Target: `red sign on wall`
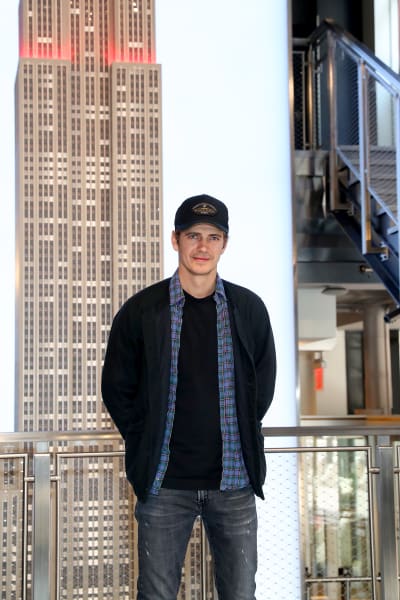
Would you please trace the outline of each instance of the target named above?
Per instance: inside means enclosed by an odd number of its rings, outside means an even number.
[[[314,367],[314,387],[316,391],[324,390],[323,389],[323,367],[319,366],[320,367]]]

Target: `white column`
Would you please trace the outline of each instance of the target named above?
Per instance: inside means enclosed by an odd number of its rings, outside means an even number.
[[[396,72],[399,72],[399,13],[398,0],[374,0],[374,35],[375,55]],[[378,125],[377,129],[378,139],[378,144],[390,146],[393,145],[394,119],[394,112],[389,95],[381,86],[377,86],[377,107]]]
[[[264,24],[264,35],[269,44],[266,62],[269,91],[265,108],[268,152],[268,158],[265,165],[266,196],[258,199],[258,209],[266,218],[256,226],[256,235],[259,251],[255,255],[251,282],[257,281],[256,273],[262,274],[260,291],[268,306],[275,334],[278,366],[276,392],[272,406],[264,421],[264,427],[298,424],[297,378],[296,373],[296,328],[294,304],[295,269],[294,264],[292,213],[293,209],[292,168],[289,98],[289,19],[287,2],[270,2],[268,6],[268,18]],[[257,582],[257,597],[269,600],[280,598],[299,599],[303,597],[301,586],[300,547],[297,485],[298,480],[296,455],[267,455],[267,478],[265,488],[266,502],[258,502],[259,522],[259,566]],[[293,440],[276,440],[266,439],[268,445],[290,444]]]
[[[162,66],[163,120],[164,207],[166,251],[164,264],[166,276],[176,268],[176,258],[168,244],[176,207],[186,197],[201,193],[212,194],[227,204],[230,212],[230,240],[219,269],[221,276],[252,289],[264,299],[270,314],[276,340],[278,371],[275,399],[264,423],[265,427],[297,425],[296,343],[295,332],[293,239],[292,224],[292,169],[289,94],[289,26],[288,1],[277,2],[230,0],[156,0],[157,60]],[[301,599],[300,547],[299,540],[296,456],[267,456],[268,474],[265,488],[266,502],[258,502],[259,518],[259,568],[257,582],[257,598],[268,600],[279,598]],[[268,444],[283,443],[270,438]]]
[[[379,58],[398,73],[399,67],[399,9],[398,0],[374,0],[374,35],[375,55]]]
[[[383,306],[375,305],[369,305],[364,308],[364,339],[363,343],[364,365],[365,405],[367,414],[369,412],[381,411],[384,414],[391,414],[391,392],[389,327],[384,320],[385,310]]]
[[[314,379],[314,371],[315,353],[311,351],[300,351],[299,354],[298,366],[299,374],[300,399],[301,416],[311,415],[317,415],[317,400]]]

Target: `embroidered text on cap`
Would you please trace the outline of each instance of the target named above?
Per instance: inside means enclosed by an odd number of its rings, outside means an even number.
[[[200,215],[214,215],[218,212],[216,207],[208,203],[199,203],[192,207],[192,210],[195,214]]]

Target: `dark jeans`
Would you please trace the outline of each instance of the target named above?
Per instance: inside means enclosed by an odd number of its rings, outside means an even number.
[[[161,488],[158,496],[152,495],[143,503],[138,501],[135,513],[138,524],[138,537],[139,571],[137,600],[176,600],[181,578],[181,571],[193,525],[197,516],[201,516],[209,542],[214,561],[215,580],[219,600],[255,600],[255,575],[257,568],[257,519],[254,494],[251,488],[222,492],[218,490],[182,491]]]

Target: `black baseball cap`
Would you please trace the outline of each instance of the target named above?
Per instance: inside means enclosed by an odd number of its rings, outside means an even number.
[[[176,231],[181,231],[187,229],[197,223],[206,223],[211,224],[228,234],[229,229],[228,220],[228,210],[224,203],[213,197],[206,194],[201,194],[187,199],[183,202],[176,212],[174,225]]]

